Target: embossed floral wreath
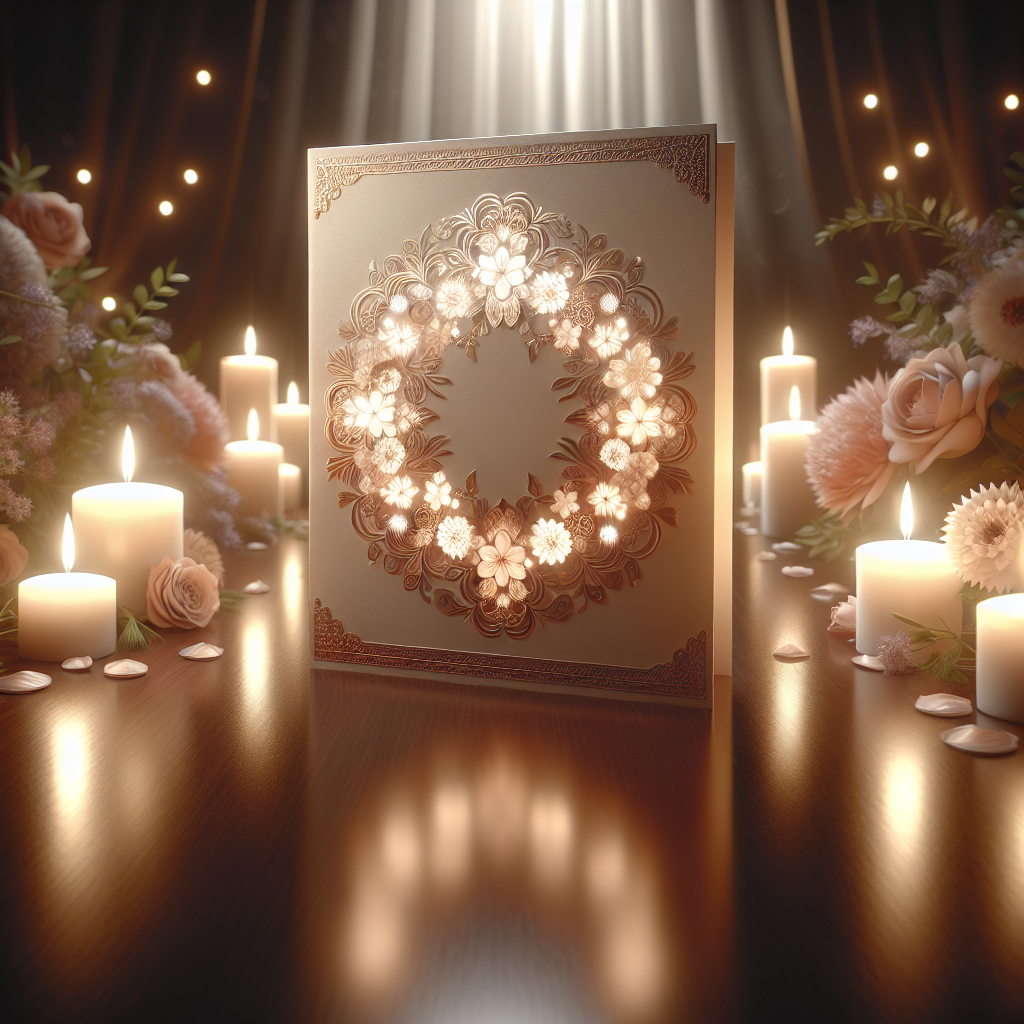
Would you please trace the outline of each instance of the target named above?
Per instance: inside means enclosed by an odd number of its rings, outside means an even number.
[[[353,300],[349,321],[338,326],[344,345],[329,355],[328,368],[335,378],[326,394],[326,439],[338,454],[327,460],[328,475],[355,489],[339,493],[339,508],[351,505],[353,527],[369,544],[368,557],[448,616],[467,618],[486,636],[527,637],[539,621],[561,621],[641,576],[638,563],[658,548],[663,523],[677,524],[668,493],[688,494],[692,480],[681,464],[696,448],[694,399],[680,384],[695,368],[691,358],[665,344],[679,335],[677,318],[666,321],[658,295],[641,283],[644,267],[639,257],[626,264],[622,250],[608,248],[606,237],[575,229],[565,216],[543,211],[525,193],[506,196],[484,195],[461,214],[445,218],[370,271],[370,285]],[[528,495],[493,505],[478,492],[474,471],[461,487],[447,480],[442,463],[449,437],[428,434],[428,425],[439,417],[424,404],[452,382],[438,373],[448,347],[462,348],[473,361],[480,339],[502,324],[519,331],[533,361],[546,344],[564,354],[566,374],[550,386],[580,405],[564,421],[583,429],[579,441],[563,437],[552,457],[566,462],[561,485],[550,493],[528,472]]]

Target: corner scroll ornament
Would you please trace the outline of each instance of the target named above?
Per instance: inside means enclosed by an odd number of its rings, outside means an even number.
[[[345,631],[343,623],[317,598],[314,603],[314,656],[316,660],[337,662],[388,669],[493,679],[524,683],[605,689],[640,695],[701,699],[707,698],[707,634],[702,630],[673,655],[673,661],[643,669],[444,650],[364,642],[357,634]]]
[[[313,209],[315,218],[328,211],[332,203],[340,198],[345,187],[352,185],[363,176],[426,171],[505,168],[510,167],[648,161],[673,172],[678,183],[689,185],[689,192],[707,204],[710,199],[710,137],[706,134],[677,135],[515,145],[389,152],[316,158]]]

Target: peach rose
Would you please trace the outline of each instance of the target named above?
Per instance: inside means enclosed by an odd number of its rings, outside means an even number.
[[[206,567],[187,557],[175,561],[165,556],[159,565],[151,567],[147,590],[147,614],[152,624],[159,628],[175,628],[188,629],[206,626],[220,606],[218,579]]]
[[[6,525],[0,525],[0,586],[15,581],[23,572],[29,558],[29,553],[21,544],[16,534]]]
[[[3,206],[0,212],[24,231],[37,250],[48,268],[75,266],[90,249],[91,243],[84,229],[82,205],[70,203],[62,195],[52,192],[20,192],[11,196]]]
[[[955,458],[972,451],[983,438],[989,409],[999,395],[998,377],[1002,364],[997,360],[981,355],[966,359],[959,344],[952,342],[945,348],[935,349],[922,356],[913,358],[892,380],[882,410],[882,436],[891,443],[888,459],[895,464],[914,463],[915,473],[923,473],[936,458]]]

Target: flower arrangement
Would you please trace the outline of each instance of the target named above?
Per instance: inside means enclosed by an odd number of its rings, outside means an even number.
[[[28,561],[50,561],[57,522],[66,514],[72,489],[104,479],[97,457],[109,449],[126,421],[143,437],[147,475],[184,491],[186,524],[204,532],[210,545],[233,546],[240,542],[233,513],[239,497],[227,484],[223,464],[227,425],[218,403],[190,371],[200,354],[197,342],[182,356],[171,353],[172,326],[161,313],[189,277],[176,269],[176,261],[155,270],[118,309],[106,313],[93,301],[93,282],[108,269],[91,265],[81,206],[41,187],[48,166],[33,166],[27,146],[0,165],[0,487],[0,587],[22,575]]]
[[[871,263],[857,282],[876,289],[875,302],[890,312],[882,319],[867,315],[851,322],[850,335],[855,347],[882,338],[884,356],[900,366],[894,373],[859,380],[823,408],[818,431],[809,444],[805,469],[824,516],[799,531],[798,538],[815,556],[836,557],[865,529],[878,499],[892,485],[902,488],[909,477],[926,477],[934,494],[945,495],[952,508],[946,518],[945,539],[964,584],[996,592],[1023,587],[1024,483],[1024,153],[1013,153],[1004,170],[1011,183],[1009,204],[990,215],[980,226],[965,209],[952,213],[951,198],[940,204],[931,196],[918,207],[906,201],[901,192],[876,196],[870,210],[861,199],[816,234],[816,245],[850,233],[862,238],[876,225],[890,235],[905,229],[938,241],[948,252],[922,283],[908,287],[899,273],[883,284]]]

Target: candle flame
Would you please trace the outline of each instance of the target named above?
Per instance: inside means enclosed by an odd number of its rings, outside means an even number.
[[[801,408],[800,393],[798,388],[795,384],[791,389],[789,401],[789,414],[791,420],[799,420],[801,417]]]
[[[299,394],[297,384],[293,381],[289,383],[287,391],[287,404],[290,406],[295,406],[299,404]]]
[[[913,529],[913,511],[910,484],[909,486],[909,480],[905,486],[901,504],[900,521],[901,530],[905,540],[909,540]]]
[[[253,407],[248,414],[247,432],[249,441],[253,441],[259,439],[259,418],[256,411]]]
[[[129,426],[126,426],[122,451],[122,469],[124,481],[129,484],[132,478],[135,466],[135,454],[132,433]]]
[[[73,566],[75,557],[75,548],[73,528],[70,514],[66,514],[62,543],[62,560],[66,572],[70,572]]]
[[[246,327],[244,346],[246,356],[254,356],[256,352],[256,336],[253,326],[250,325]]]
[[[787,325],[784,330],[782,340],[782,351],[784,356],[792,356],[794,353],[794,342],[793,333],[791,327]]]

